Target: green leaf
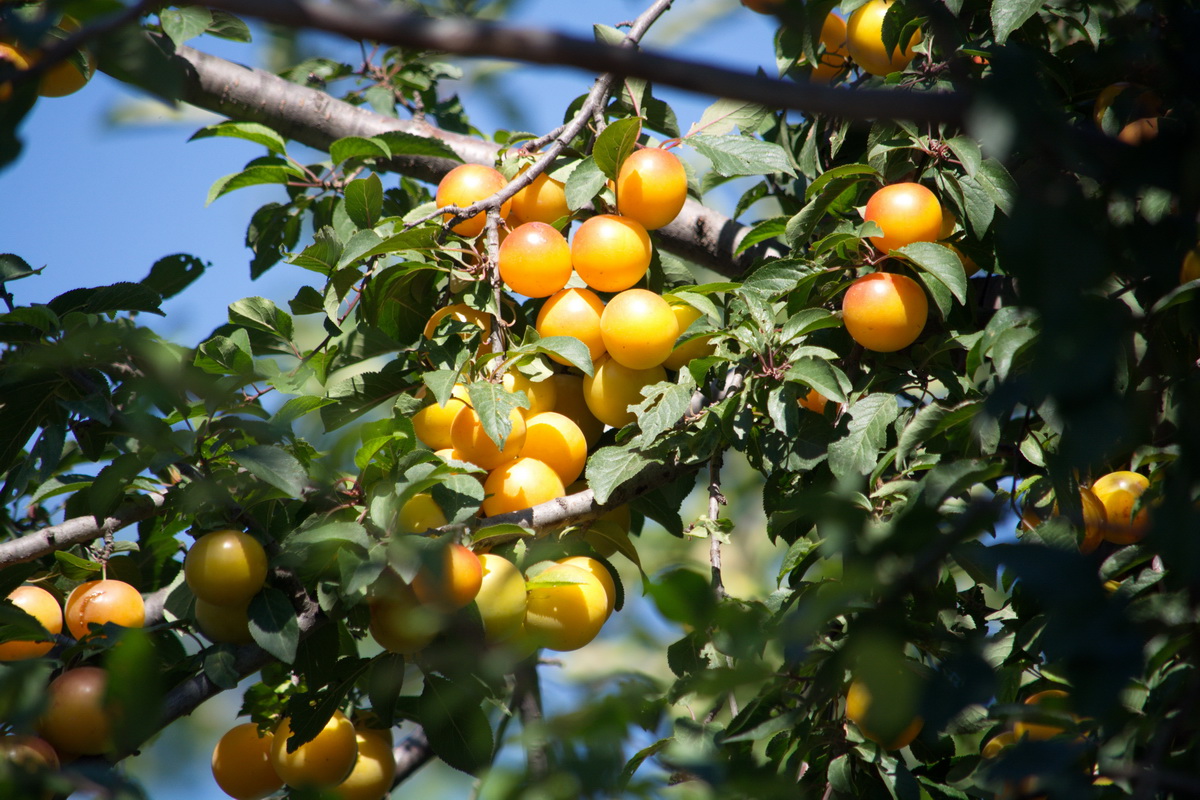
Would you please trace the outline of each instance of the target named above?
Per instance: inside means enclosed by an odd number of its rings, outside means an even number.
[[[238,138],[260,144],[268,148],[271,152],[281,156],[286,156],[286,143],[284,138],[270,127],[259,123],[227,120],[201,129],[191,136],[190,141],[215,137],[229,137]]]
[[[516,408],[529,408],[529,402],[523,392],[509,393],[501,384],[485,381],[478,381],[468,385],[468,392],[472,407],[479,418],[485,433],[498,448],[503,449],[512,428],[511,414]]]
[[[437,139],[398,131],[390,131],[372,136],[373,140],[383,143],[389,150],[392,157],[407,156],[427,156],[445,158],[461,163],[464,159],[449,146]]]
[[[616,180],[622,163],[634,150],[641,133],[642,121],[640,117],[632,117],[610,123],[597,138],[593,150],[592,157],[599,170],[609,179]]]
[[[444,476],[441,482],[431,487],[430,492],[435,502],[451,524],[466,522],[476,515],[485,497],[484,491],[480,482],[474,475],[460,474]]]
[[[802,358],[795,361],[788,370],[785,377],[787,381],[798,381],[816,390],[829,400],[840,403],[846,402],[846,393],[850,388],[850,381],[840,368],[830,362],[820,358]]]
[[[748,136],[713,136],[698,134],[683,140],[712,163],[715,171],[725,177],[782,173],[795,177],[795,173],[784,149],[779,145]]]
[[[250,633],[257,644],[273,656],[286,664],[290,664],[295,660],[300,634],[296,613],[286,595],[281,591],[271,586],[265,586],[251,601],[248,611]]]
[[[185,6],[180,8],[170,8],[159,12],[159,18],[164,32],[176,46],[181,45],[191,39],[204,33],[213,22],[212,14],[208,9],[197,6]]]
[[[622,789],[626,788],[638,769],[645,760],[654,756],[671,746],[676,741],[673,736],[660,740],[634,754],[623,768],[618,778],[618,787]]]
[[[953,250],[943,245],[930,242],[917,242],[902,247],[899,251],[912,263],[947,286],[954,297],[961,303],[965,303],[967,298],[967,277],[960,258]]]
[[[260,297],[248,297],[231,304],[228,309],[229,320],[232,324],[251,328],[272,334],[287,343],[293,339],[293,321],[290,315],[280,309],[270,300]]]
[[[871,178],[879,178],[879,173],[875,168],[867,164],[846,164],[827,170],[814,180],[805,191],[805,201],[809,202],[816,195],[824,190],[826,186],[835,181],[841,181],[847,178],[853,178],[852,183]]]
[[[816,196],[788,221],[785,232],[785,239],[794,248],[805,244],[819,223],[826,219],[829,209],[854,185],[870,178],[862,173],[855,173],[831,179]]]
[[[206,205],[210,204],[216,199],[232,191],[254,185],[285,184],[301,175],[300,171],[293,165],[282,160],[260,159],[260,161],[270,163],[258,163],[239,172],[224,176],[213,183],[206,200]]]
[[[661,463],[637,450],[610,446],[601,448],[589,457],[586,468],[587,481],[595,496],[597,503],[602,504],[607,502],[613,490],[636,476],[646,467],[654,463]]]
[[[373,228],[377,224],[382,213],[383,193],[382,184],[378,176],[373,173],[366,178],[355,180],[345,187],[345,205],[346,211],[351,220],[360,228],[368,229]]]
[[[594,197],[603,189],[608,179],[591,156],[585,159],[572,171],[565,184],[564,190],[568,208],[573,211],[579,210],[591,202]]]
[[[144,465],[138,454],[126,453],[118,456],[100,470],[88,491],[89,510],[98,522],[111,515],[122,502],[135,477],[141,472]]]
[[[345,245],[337,265],[339,271],[365,261],[369,256],[383,241],[374,230],[364,229],[356,232]],[[351,274],[347,273],[345,287],[346,291],[357,282],[360,276],[358,270],[354,269]],[[345,291],[341,295],[345,297]]]
[[[58,567],[67,578],[74,580],[91,580],[103,570],[100,564],[74,555],[65,551],[59,550],[54,552],[54,557]]]
[[[254,364],[248,334],[244,329],[237,329],[229,337],[215,336],[200,346],[194,359],[195,366],[211,374],[225,374],[249,377],[254,375]]]
[[[216,10],[212,10],[213,21],[206,31],[209,35],[228,40],[243,43],[248,43],[252,41],[252,35],[247,25],[240,19],[227,12]]]
[[[886,445],[888,429],[900,413],[896,396],[880,392],[862,397],[846,410],[850,420],[846,435],[832,443],[829,448],[829,464],[834,474],[840,478],[856,475],[867,475],[874,469],[879,459],[879,453]]]
[[[493,736],[488,718],[481,706],[482,698],[468,689],[469,683],[461,681],[453,681],[436,674],[426,674],[424,688],[417,704],[420,721],[434,753],[451,767],[474,775],[492,762]]]
[[[983,190],[991,199],[997,208],[1006,215],[1010,215],[1015,201],[1018,190],[1017,184],[1005,167],[996,159],[990,158],[983,161],[978,172],[974,176]]]
[[[418,228],[390,236],[358,257],[363,259],[375,256],[407,251],[428,251],[434,249],[437,244],[437,233],[425,228]]]
[[[328,522],[295,533],[285,539],[280,559],[282,565],[296,570],[298,574],[310,581],[339,575],[339,560],[350,559],[356,563],[366,558],[371,546],[371,540],[363,526],[353,522]]]
[[[376,158],[385,159],[391,157],[391,152],[385,142],[372,138],[349,136],[336,140],[330,145],[329,150],[331,161],[336,165],[353,158],[364,159]]]
[[[351,421],[377,405],[413,387],[400,371],[389,372],[386,368],[383,372],[371,372],[363,373],[343,381],[330,388],[328,397],[336,402],[321,409],[321,415],[326,431],[331,431]]]
[[[0,257],[0,284],[40,273],[41,269],[35,270],[23,259],[15,254],[3,253]]]
[[[175,296],[189,286],[205,272],[206,264],[194,256],[182,254],[176,254],[161,258],[153,265],[149,274],[140,282],[143,286],[156,292],[163,299]]]
[[[689,132],[689,137],[702,132],[711,136],[727,135],[737,129],[746,135],[756,131],[769,112],[765,106],[741,100],[719,99],[704,111],[699,121],[693,125]]]
[[[120,311],[140,311],[164,315],[160,309],[161,297],[151,288],[130,282],[122,282],[103,287],[74,289],[59,295],[47,303],[51,310],[61,318],[73,311],[92,314],[102,314]]]
[[[991,10],[991,17],[995,40],[998,45],[1004,44],[1008,37],[1034,15],[1044,4],[1043,0],[993,0]]]
[[[519,352],[530,352],[543,353],[561,358],[580,370],[589,376],[593,374],[593,365],[588,348],[578,338],[571,336],[551,336],[538,339],[537,341],[522,347]]]
[[[685,371],[680,376],[686,379],[681,385],[661,384],[655,388],[643,403],[645,410],[638,414],[639,434],[634,441],[640,446],[647,446],[662,433],[674,427],[685,415],[689,409],[696,386],[690,379],[690,374]]]
[[[661,614],[668,619],[701,630],[707,626],[715,609],[716,602],[709,581],[694,571],[682,568],[676,568],[666,573],[656,580],[647,583],[647,590]]]
[[[278,446],[259,445],[245,448],[232,452],[230,456],[253,475],[275,487],[290,497],[299,498],[308,484],[308,474],[297,458]]]
[[[963,168],[967,175],[973,175],[979,170],[982,160],[980,145],[974,140],[966,136],[956,136],[944,141],[962,164]]]

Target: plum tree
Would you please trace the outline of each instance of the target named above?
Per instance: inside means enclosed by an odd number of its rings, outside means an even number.
[[[251,278],[286,274],[297,287],[228,299],[228,257],[172,251],[142,269],[130,246],[152,225],[182,237],[202,212],[170,208],[166,226],[130,210],[105,242],[81,231],[112,203],[64,202],[43,213],[32,191],[5,207],[6,250],[0,254],[0,594],[0,721],[15,738],[40,732],[56,753],[42,769],[0,769],[0,796],[142,796],[139,782],[180,782],[185,769],[137,769],[148,760],[204,752],[173,745],[202,726],[201,703],[226,692],[246,727],[229,750],[260,766],[269,736],[272,770],[218,768],[229,795],[260,796],[285,778],[297,796],[662,797],[1182,797],[1196,794],[1200,739],[1194,733],[1200,475],[1197,150],[1195,18],[1178,4],[763,0],[695,5],[646,0],[640,10],[562,4],[527,30],[531,3],[285,4],[227,0],[210,7],[75,1],[80,27],[67,31],[56,3],[0,3],[0,166],[42,166],[88,147],[87,139],[43,137],[46,80],[92,61],[107,75],[62,102],[80,131],[117,82],[213,114],[178,156],[213,172],[212,202],[264,193],[227,240],[245,248]],[[145,605],[145,621],[75,613],[97,585],[120,581]],[[217,38],[251,40],[272,73],[210,52]],[[81,249],[73,264],[26,244],[36,212],[44,239]],[[73,197],[113,197],[99,170],[76,170]],[[145,186],[122,182],[120,208],[177,176],[159,168]],[[154,787],[152,794],[215,797],[215,785]],[[551,63],[596,73],[589,89],[574,71],[545,82]],[[248,151],[244,166],[222,167],[224,144]],[[721,68],[702,55],[725,51],[751,66]],[[206,334],[178,325],[180,307],[195,313]],[[597,23],[587,39],[558,32],[583,21]]]

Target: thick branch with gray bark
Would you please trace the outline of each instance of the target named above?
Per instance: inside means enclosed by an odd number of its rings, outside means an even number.
[[[966,106],[965,97],[953,94],[882,91],[846,91],[813,83],[794,83],[643,50],[635,50],[544,30],[522,29],[466,19],[435,19],[386,7],[361,4],[301,2],[294,0],[206,0],[205,5],[287,26],[323,30],[350,38],[471,56],[485,56],[530,63],[575,67],[591,72],[639,78],[701,94],[749,101],[770,107],[852,118],[896,118],[922,122],[961,122]]]
[[[0,569],[15,564],[30,561],[68,547],[92,541],[159,513],[165,502],[165,495],[153,493],[141,496],[120,508],[100,523],[92,516],[80,517],[67,520],[60,524],[44,528],[16,539],[0,543]]]
[[[186,46],[178,47],[172,61],[184,74],[184,101],[228,118],[265,124],[291,140],[326,151],[334,140],[348,136],[369,137],[393,130],[440,141],[468,163],[494,164],[500,149],[498,145],[440,129],[425,122],[395,119],[336,99],[323,92],[296,84],[264,71],[237,64]],[[663,249],[730,277],[740,275],[769,250],[761,246],[737,255],[735,250],[750,228],[690,199],[672,223],[656,232]],[[424,156],[406,156],[395,159],[387,166],[396,171],[434,184],[457,164],[451,159]]]

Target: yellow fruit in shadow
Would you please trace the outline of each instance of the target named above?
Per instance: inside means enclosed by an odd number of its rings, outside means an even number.
[[[816,389],[810,388],[807,394],[797,402],[801,407],[818,414],[823,414],[828,401],[823,395],[819,393]]]
[[[1185,283],[1195,280],[1200,279],[1200,247],[1189,250],[1182,261],[1180,273],[1180,284]]]
[[[370,618],[369,631],[373,639],[385,650],[410,656],[430,643],[441,627],[441,613],[423,606],[412,589],[395,572],[385,571],[373,587],[368,602]]]
[[[711,335],[705,334],[692,339],[676,346],[662,363],[668,369],[677,371],[685,368],[687,364],[696,359],[712,355],[715,351],[715,346],[711,341]],[[677,337],[683,335],[691,325],[702,316],[701,312],[690,304],[676,302],[670,305],[674,314],[678,331]]]
[[[896,750],[905,747],[915,739],[923,727],[923,720],[918,716],[914,716],[899,733],[888,741],[867,726],[868,719],[873,715],[872,706],[874,699],[865,683],[857,680],[852,682],[848,690],[846,700],[846,717],[857,726],[863,736],[875,742],[887,750]]]
[[[195,596],[217,605],[245,607],[264,585],[268,570],[268,559],[262,544],[251,535],[239,530],[223,530],[203,534],[189,549],[184,562],[185,580]]]
[[[213,776],[221,790],[236,800],[261,800],[283,788],[284,781],[276,772],[271,760],[271,752],[275,734],[270,732],[260,735],[256,723],[246,722],[235,726],[226,732],[217,743],[212,753],[211,766]]]
[[[289,718],[284,718],[275,729],[271,750],[271,763],[279,777],[289,786],[295,788],[328,789],[342,782],[350,773],[357,757],[357,744],[353,725],[341,711],[335,711],[319,733],[311,740],[288,753],[287,742],[292,734]]]
[[[1139,499],[1149,486],[1149,480],[1144,475],[1130,471],[1117,471],[1103,476],[1094,482],[1091,489],[1104,508],[1107,516],[1107,524],[1104,531],[1104,538],[1116,544],[1131,544],[1143,538],[1149,525],[1149,509],[1143,507],[1134,515],[1133,510]]]
[[[486,641],[493,642],[508,640],[521,631],[526,611],[526,587],[524,578],[513,563],[499,555],[487,553],[479,556],[482,572],[481,586],[475,600],[483,624]]]
[[[512,393],[519,391],[524,392],[530,402],[530,407],[523,412],[527,415],[531,415],[554,410],[557,400],[557,391],[556,384],[549,378],[539,381],[533,381],[515,370],[511,370],[502,375],[502,385],[505,390]]]
[[[460,544],[452,543],[445,547],[437,569],[428,565],[422,567],[414,577],[411,586],[413,592],[422,604],[444,611],[454,611],[467,605],[474,599],[481,586],[482,572],[478,557],[468,548]]]
[[[411,497],[402,507],[398,516],[398,525],[401,532],[413,534],[423,533],[429,530],[441,527],[447,524],[447,520],[442,510],[430,494],[422,492]]]
[[[518,191],[513,197],[510,218],[518,224],[533,222],[540,222],[551,224],[571,213],[565,197],[565,185],[542,172],[526,187]]]
[[[468,405],[469,398],[465,387],[457,384],[452,390],[451,396],[444,407],[435,402],[422,408],[413,415],[412,420],[416,437],[432,450],[439,450],[451,447],[450,428],[459,411]]]
[[[646,387],[666,380],[666,370],[661,366],[655,366],[645,369],[631,369],[610,358],[604,358],[594,366],[594,374],[583,378],[583,394],[588,407],[596,418],[609,425],[618,428],[636,421],[636,414],[627,407],[643,402],[641,390]]]
[[[587,458],[588,442],[577,424],[565,415],[551,411],[531,415],[526,421],[527,429],[526,440],[521,452],[521,458],[532,458],[542,462],[555,471],[564,486],[576,480],[583,472]]]
[[[597,578],[605,589],[608,599],[606,618],[612,614],[616,601],[616,592],[615,583],[609,570],[598,560],[585,556],[575,556],[557,560],[559,564],[578,567]]]
[[[112,749],[111,727],[114,710],[105,700],[107,689],[107,673],[99,667],[85,666],[64,671],[47,686],[47,705],[37,723],[37,732],[60,754],[89,755],[101,755]]]
[[[1063,726],[1021,720],[1014,724],[1014,734],[1017,739],[1045,740],[1063,734],[1066,730]],[[1045,690],[1031,695],[1023,702],[1027,705],[1044,706],[1046,710],[1054,712],[1065,711],[1069,695],[1065,690]]]
[[[466,305],[459,303],[440,308],[431,315],[423,330],[424,338],[432,340],[436,334],[439,323],[444,319],[448,317],[460,323],[471,323],[479,329],[479,334],[465,333],[459,334],[465,342],[473,335],[479,335],[480,343],[477,349],[477,356],[490,351],[489,337],[492,329],[492,321],[490,316],[484,312]]]
[[[341,783],[328,791],[341,800],[380,800],[388,794],[395,779],[396,765],[390,732],[356,728],[357,757],[350,773]]]
[[[1017,742],[1018,738],[1015,732],[1011,731],[1006,731],[997,735],[988,741],[981,750],[981,756],[985,759],[995,759],[1003,750]]]
[[[596,637],[608,616],[608,595],[602,583],[592,574],[576,566],[555,564],[529,579],[524,632],[539,646],[558,651],[571,651],[583,647]]]
[[[555,384],[557,397],[554,411],[565,416],[577,425],[584,435],[589,449],[595,446],[604,430],[604,423],[597,419],[588,406],[583,393],[583,376],[573,374],[559,373],[551,379]]]
[[[816,67],[811,72],[810,80],[817,83],[828,83],[849,68],[849,54],[847,28],[846,22],[842,18],[831,12],[824,21],[819,36],[819,42],[825,52],[820,54]]]
[[[224,606],[213,604],[196,597],[194,611],[196,622],[202,634],[214,643],[247,644],[254,642],[248,624],[248,607]]]
[[[479,417],[473,408],[468,406],[460,410],[451,427],[451,445],[464,459],[484,469],[492,470],[517,458],[524,443],[526,432],[526,425],[524,417],[520,409],[514,408],[509,412],[510,429],[502,448],[498,448],[493,440],[485,432]]]
[[[63,613],[58,601],[51,593],[40,587],[32,585],[24,585],[16,588],[8,595],[7,600],[37,620],[45,630],[48,636],[61,634],[63,626]],[[40,657],[53,649],[55,642],[50,638],[46,641],[11,641],[0,643],[0,662],[24,660]]]
[[[882,33],[884,18],[892,4],[891,0],[870,0],[853,12],[847,22],[848,49],[851,59],[867,72],[882,77],[905,68],[916,55],[911,48],[923,39],[920,30],[914,31],[907,43],[890,51],[884,46]]]
[[[28,69],[30,64],[27,54],[15,47],[0,42],[0,64],[21,71]],[[13,93],[13,87],[10,81],[0,82],[0,103],[9,100]]]

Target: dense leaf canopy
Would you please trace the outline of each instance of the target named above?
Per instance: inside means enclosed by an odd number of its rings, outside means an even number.
[[[402,786],[433,758],[476,778],[477,797],[792,797],[839,798],[1194,797],[1200,794],[1200,544],[1200,288],[1197,84],[1200,11],[1180,1],[899,0],[887,5],[875,46],[894,54],[919,30],[912,58],[886,76],[867,73],[855,16],[881,0],[747,3],[777,14],[776,78],[737,73],[638,45],[653,25],[688,13],[688,4],[657,0],[631,21],[597,20],[594,42],[507,25],[508,2],[354,4],[228,0],[209,6],[82,1],[10,3],[0,8],[0,35],[37,55],[30,70],[0,57],[0,162],[20,159],[22,123],[56,64],[98,69],[158,96],[221,114],[192,138],[235,137],[262,147],[259,157],[215,170],[209,200],[265,184],[277,193],[246,222],[248,271],[304,270],[310,280],[293,298],[245,297],[202,342],[169,342],[146,321],[209,269],[194,255],[166,255],[138,282],[80,286],[45,303],[16,305],[9,285],[38,273],[20,253],[0,255],[0,475],[0,596],[32,581],[63,600],[77,584],[107,576],[131,582],[146,599],[145,628],[106,625],[81,640],[59,633],[47,655],[0,664],[0,728],[20,735],[37,729],[52,675],[88,664],[106,669],[113,735],[101,752],[50,771],[0,763],[0,795],[101,784],[118,797],[142,796],[124,760],[214,695],[240,692],[243,713],[266,730],[289,717],[292,748],[312,740],[336,711],[397,732],[395,784]],[[501,240],[519,221],[500,210],[542,174],[561,185],[567,213],[548,220],[568,236],[588,217],[617,211],[616,181],[630,153],[664,143],[688,165],[688,199],[675,221],[649,233],[654,255],[639,286],[695,311],[677,336],[693,354],[614,402],[633,421],[590,440],[584,480],[542,504],[485,517],[485,470],[436,450],[421,432],[425,410],[469,403],[485,444],[502,444],[536,403],[537,386],[596,386],[614,362],[572,336],[541,334],[543,300],[506,291],[497,266]],[[567,710],[544,708],[540,688],[562,663],[531,630],[496,643],[497,593],[453,612],[427,602],[404,620],[405,645],[385,643],[382,619],[441,567],[451,542],[503,557],[523,570],[530,603],[583,583],[541,563],[584,554],[604,564],[617,610],[601,639],[566,659],[589,659],[589,685]],[[599,75],[550,132],[479,131],[453,90],[462,70],[452,54],[576,65]],[[242,612],[243,639],[213,633],[183,556],[205,532],[246,530],[270,558],[267,581]],[[361,63],[312,56],[270,75],[203,52],[211,37],[248,41],[251,21],[335,32],[364,43]],[[866,348],[854,327],[852,283],[877,272],[906,277],[928,314],[911,344]],[[863,207],[883,185],[920,183],[936,196],[939,232],[881,252],[874,243],[894,222]],[[506,188],[458,207],[435,201],[437,182],[460,163],[496,166]],[[0,603],[0,643],[46,637],[25,610]],[[681,119],[658,94],[666,85],[713,93],[699,119]],[[831,11],[851,20],[849,61],[822,38],[822,24]],[[413,498],[428,499],[441,517],[414,523]],[[619,645],[639,654],[606,672],[600,663]],[[467,237],[451,228],[481,213],[482,234]],[[810,64],[845,65],[825,86]],[[1136,473],[1133,493],[1111,488],[1119,472]],[[732,219],[704,200],[732,196]]]

